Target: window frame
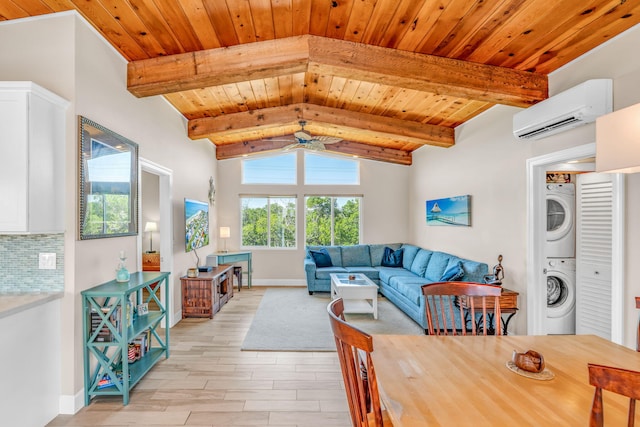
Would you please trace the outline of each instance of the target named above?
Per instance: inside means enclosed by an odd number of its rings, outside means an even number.
[[[249,158],[242,158],[241,160],[240,185],[259,185],[263,186],[267,185],[280,186],[298,186],[298,157],[296,152],[289,152],[285,153],[272,154],[261,156],[253,156]],[[245,182],[245,166],[246,162],[253,161],[268,160],[287,156],[293,156],[293,183],[269,182]]]
[[[307,186],[359,186],[361,182],[361,162],[356,158],[352,158],[343,156],[339,156],[322,153],[305,151],[302,156],[303,170],[302,185]],[[329,158],[334,159],[337,161],[354,163],[356,170],[356,182],[352,183],[308,183],[307,180],[308,175],[307,170],[307,156],[315,156],[321,158]]]
[[[335,209],[333,199],[340,198],[354,198],[359,199],[359,210],[358,233],[358,241],[356,245],[362,244],[363,228],[363,216],[364,194],[305,194],[303,204],[304,205],[303,220],[304,232],[303,239],[305,247],[310,246],[307,240],[307,199],[310,197],[327,197],[332,199],[331,208],[331,240],[330,245],[335,246],[335,216],[334,211]]]
[[[267,195],[261,194],[239,194],[240,233],[239,234],[240,242],[239,246],[241,250],[265,250],[269,251],[274,250],[298,250],[298,232],[299,228],[298,219],[298,196],[289,194],[287,195],[277,195],[271,194]],[[294,228],[294,245],[290,247],[275,247],[271,246],[271,230],[270,199],[293,199],[294,203],[295,203],[293,216],[295,221]],[[243,236],[243,199],[267,199],[267,227],[266,246],[252,246],[244,245]]]

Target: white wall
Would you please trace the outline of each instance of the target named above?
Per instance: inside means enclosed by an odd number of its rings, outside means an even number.
[[[173,291],[171,313],[180,311],[180,292],[179,279],[195,262],[192,255],[184,252],[183,197],[206,200],[209,177],[216,174],[215,148],[208,140],[192,141],[187,138],[186,120],[161,97],[137,99],[126,90],[126,61],[74,11],[40,18],[0,23],[0,80],[32,80],[72,102],[67,114],[66,158],[65,271],[65,297],[62,301],[61,336],[62,359],[61,364],[61,412],[73,412],[83,404],[83,376],[81,306],[80,291],[114,278],[118,252],[123,249],[130,255],[127,264],[128,270],[135,271],[140,263],[136,236],[82,241],[76,240],[77,221],[77,115],[82,115],[139,144],[139,156],[173,171],[173,218],[174,264],[172,269],[171,284]],[[33,410],[31,402],[25,402],[25,411]]]
[[[526,334],[526,226],[526,159],[595,141],[595,124],[587,125],[537,141],[517,141],[512,135],[512,114],[520,109],[498,105],[456,129],[456,145],[448,149],[426,147],[415,152],[412,173],[413,190],[410,197],[412,233],[419,245],[448,252],[494,265],[498,254],[504,255],[505,280],[504,286],[520,292],[520,310],[512,322],[515,333]],[[550,96],[591,78],[614,78],[614,110],[640,102],[640,57],[634,54],[640,41],[640,26],[636,26],[622,35],[552,74],[549,79]],[[635,279],[640,273],[640,268],[635,261],[640,255],[640,248],[635,237],[640,229],[639,219],[640,201],[638,195],[640,179],[634,175],[628,177],[627,198],[626,322],[625,345],[635,348],[635,334],[638,316],[633,297],[640,294],[640,284]],[[472,194],[472,227],[460,228],[426,226],[424,218],[425,199]]]
[[[303,265],[304,251],[304,196],[311,194],[336,195],[345,194],[363,194],[362,243],[381,243],[408,242],[410,238],[408,225],[410,174],[410,167],[360,159],[361,184],[357,186],[325,186],[283,185],[241,185],[241,159],[230,159],[218,162],[217,201],[219,226],[231,226],[231,237],[226,244],[229,250],[238,250],[240,246],[239,228],[240,220],[239,194],[297,195],[298,204],[297,231],[298,249],[274,250],[254,250],[252,255],[253,265],[253,280],[258,284],[291,284],[306,285]],[[302,151],[298,150],[298,182],[303,183],[303,160]],[[223,243],[218,241],[218,247],[222,247]],[[216,227],[215,234],[216,241],[218,233]]]

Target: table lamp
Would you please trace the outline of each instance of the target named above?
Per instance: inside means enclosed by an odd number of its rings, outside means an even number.
[[[597,118],[596,123],[596,172],[613,173],[635,173],[640,172],[640,104],[636,104]]]
[[[146,253],[154,253],[157,252],[153,250],[152,245],[152,238],[153,232],[158,230],[156,222],[148,221],[150,222],[146,222],[144,231],[150,233],[150,250]]]
[[[231,237],[230,236],[230,227],[220,227],[219,232],[220,230],[220,238],[223,239],[224,243],[224,249],[220,252],[224,252],[224,253],[228,252],[226,245],[226,240]]]

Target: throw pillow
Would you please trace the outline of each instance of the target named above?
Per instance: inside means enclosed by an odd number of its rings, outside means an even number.
[[[392,267],[402,267],[403,255],[403,248],[395,250],[391,249],[393,248],[385,247],[384,252],[381,263],[381,266]]]
[[[445,271],[439,281],[457,281],[461,279],[464,275],[464,270],[462,266],[462,262],[458,261],[456,265],[451,266],[450,268]]]
[[[309,252],[317,267],[321,268],[324,267],[332,267],[333,265],[329,254],[327,250],[323,248],[317,250],[310,250]]]

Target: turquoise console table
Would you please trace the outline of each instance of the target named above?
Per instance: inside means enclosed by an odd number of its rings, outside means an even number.
[[[169,321],[167,307],[169,307],[169,272],[137,272],[132,273],[128,282],[118,282],[113,280],[81,292],[83,309],[83,330],[85,398],[85,405],[89,404],[92,397],[101,395],[122,396],[124,406],[129,403],[129,391],[162,357],[169,358]],[[146,310],[150,302],[155,304],[156,310]],[[161,301],[160,289],[164,289],[165,301]],[[145,305],[138,312],[138,305]],[[163,319],[166,323],[166,327],[162,328]]]
[[[252,284],[252,251],[238,251],[236,252],[218,252],[211,254],[217,257],[217,261],[218,265],[223,264],[232,264],[238,262],[247,262],[247,278],[248,288],[251,288]]]

